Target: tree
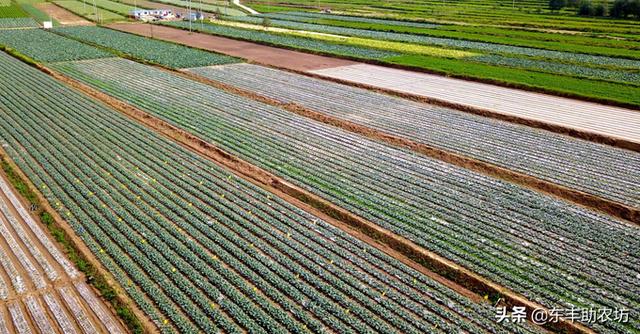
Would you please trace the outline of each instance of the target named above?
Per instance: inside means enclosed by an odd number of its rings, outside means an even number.
[[[618,18],[625,18],[629,16],[635,16],[636,18],[640,18],[640,0],[615,0],[610,9],[610,16]]]
[[[594,14],[594,9],[592,4],[590,0],[584,0],[579,3],[578,8],[577,14],[581,16],[593,16]]]
[[[561,9],[565,7],[567,3],[566,0],[550,0],[549,3],[549,8],[556,11]]]
[[[604,4],[602,3],[598,3],[594,8],[594,15],[598,17],[604,17],[606,14],[606,8]]]
[[[615,0],[611,6],[610,11],[610,16],[613,17],[618,18],[622,18],[627,16],[627,0]]]

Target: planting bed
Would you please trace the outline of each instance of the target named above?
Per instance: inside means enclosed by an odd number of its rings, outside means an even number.
[[[302,333],[310,331],[404,333],[443,332],[504,333],[536,331],[528,326],[495,323],[493,319],[494,309],[487,303],[477,303],[313,216],[298,209],[116,112],[66,87],[40,72],[0,53],[0,88],[7,93],[0,96],[0,138],[6,151],[116,278],[122,286],[162,331],[199,332]],[[161,94],[158,98],[175,98]]]
[[[637,331],[640,327],[637,311],[640,305],[640,262],[636,255],[640,250],[640,232],[636,227],[547,196],[434,160],[380,144],[315,121],[147,66],[125,60],[110,59],[58,64],[55,68],[106,93],[129,103],[157,117],[191,132],[231,153],[286,179],[428,249],[438,253],[480,274],[547,306],[575,307],[604,306],[631,309],[630,323],[591,324],[595,329],[612,332]]]
[[[80,329],[85,329],[89,332],[107,332],[115,334],[125,333],[124,329],[107,307],[86,284],[81,274],[57,247],[42,225],[33,218],[4,177],[0,176],[0,333],[53,333],[58,330],[64,333],[80,333]],[[4,111],[2,102],[0,102],[0,109]],[[7,142],[2,141],[4,149]]]
[[[238,62],[236,58],[214,53],[191,48],[176,44],[148,38],[99,27],[68,27],[57,29],[54,31],[71,38],[101,46],[119,52],[147,61],[173,68],[180,68],[226,64]]]
[[[196,68],[188,70],[198,75],[257,93],[284,103],[296,103],[304,107],[352,122],[381,130],[385,132],[530,175],[564,186],[600,196],[640,209],[640,170],[634,166],[640,166],[640,153],[610,147],[505,122],[490,119],[454,110],[410,101],[301,75],[250,64],[238,64],[228,66]]]

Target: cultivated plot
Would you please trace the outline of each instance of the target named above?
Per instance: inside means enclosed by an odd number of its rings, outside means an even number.
[[[157,69],[122,59],[108,59],[59,64],[54,67],[72,77],[133,105],[159,118],[193,133],[257,166],[264,168],[391,231],[547,306],[567,307],[596,305],[633,310],[630,323],[589,324],[597,329],[622,332],[640,328],[637,311],[639,306],[640,262],[636,255],[640,250],[640,231],[634,226],[553,198],[444,163],[374,142],[330,126]]]
[[[19,199],[4,177],[0,175],[0,333],[83,333],[101,332],[126,333],[104,302],[98,298],[92,289],[85,283],[82,275],[57,247],[41,225],[32,218],[28,210]]]
[[[526,325],[498,324],[492,319],[494,311],[490,304],[473,301],[325,222],[296,208],[116,112],[66,87],[40,72],[3,54],[0,58],[0,87],[5,93],[0,98],[0,137],[7,152],[116,278],[122,286],[163,332],[207,332],[299,333],[328,331],[344,333],[367,332],[393,333],[454,332],[464,331],[478,333],[537,332]],[[175,97],[162,95],[168,101]]]
[[[640,208],[640,172],[635,166],[640,166],[640,153],[610,147],[526,127],[427,104],[418,103],[357,88],[278,70],[250,64],[196,68],[188,71],[198,75],[247,90],[284,103],[295,103],[312,110],[432,146],[553,182],[566,187],[597,195],[636,208]]]

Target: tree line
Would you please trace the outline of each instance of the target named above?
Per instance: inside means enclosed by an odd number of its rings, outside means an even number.
[[[576,8],[577,14],[581,16],[596,16],[601,17],[608,16],[616,18],[626,18],[631,17],[640,18],[640,0],[616,0],[608,6],[603,2],[594,3],[592,0],[549,0],[549,9],[557,11],[566,7]]]

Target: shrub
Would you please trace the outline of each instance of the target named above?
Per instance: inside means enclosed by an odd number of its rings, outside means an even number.
[[[565,7],[567,4],[566,0],[550,0],[549,3],[549,9],[554,10],[559,10]]]
[[[577,14],[581,16],[593,16],[594,14],[594,8],[590,0],[584,0],[579,3],[578,8]]]

